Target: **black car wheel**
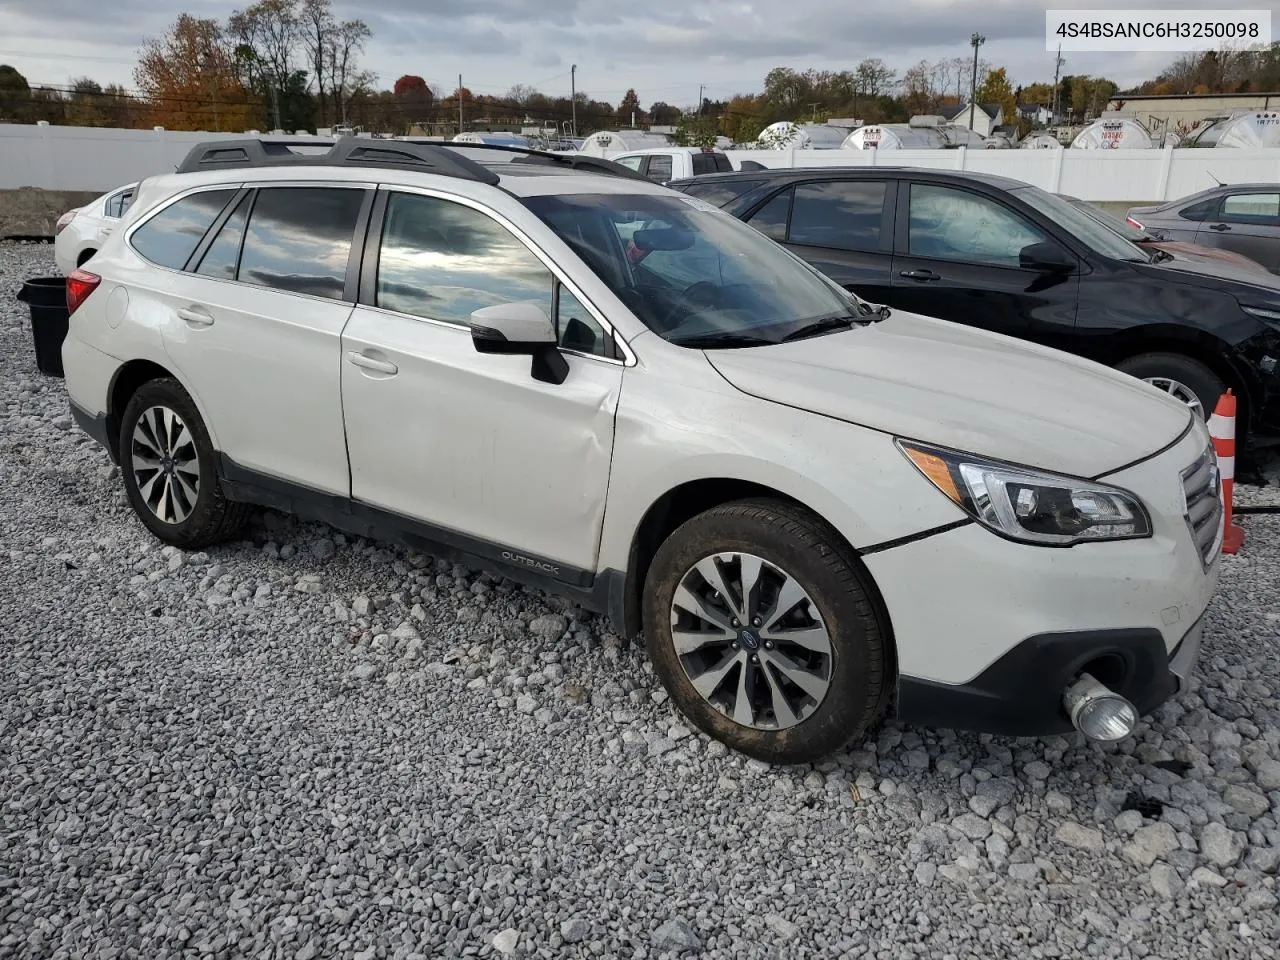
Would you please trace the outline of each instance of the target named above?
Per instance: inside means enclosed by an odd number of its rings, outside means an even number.
[[[1211,370],[1200,362],[1182,355],[1167,353],[1152,353],[1136,356],[1118,365],[1117,369],[1147,382],[1185,403],[1205,419],[1211,415],[1219,399],[1227,390],[1226,384]]]

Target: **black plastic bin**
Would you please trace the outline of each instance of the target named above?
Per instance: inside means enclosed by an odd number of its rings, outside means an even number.
[[[26,302],[29,306],[37,367],[42,374],[59,377],[64,375],[61,353],[62,345],[68,330],[69,316],[66,299],[66,279],[62,277],[46,277],[27,280],[18,295],[19,300]]]

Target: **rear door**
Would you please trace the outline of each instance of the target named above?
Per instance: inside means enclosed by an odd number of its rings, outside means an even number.
[[[890,306],[1060,348],[1074,332],[1080,272],[1055,276],[1019,266],[1021,249],[1037,242],[1056,242],[1020,211],[989,194],[958,185],[914,181],[901,184]]]
[[[897,184],[893,180],[859,178],[846,180],[826,179],[795,183],[765,200],[743,219],[749,224],[778,241],[838,283],[874,303],[886,303],[890,292],[893,257],[893,217]]]
[[[1280,272],[1280,191],[1258,191],[1256,192],[1228,194],[1222,198],[1221,205],[1213,216],[1200,224],[1196,236],[1196,243],[1232,251],[1253,259],[1273,272]]]

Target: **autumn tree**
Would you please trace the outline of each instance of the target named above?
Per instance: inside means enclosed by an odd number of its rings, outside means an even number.
[[[434,100],[434,96],[428,84],[422,77],[414,75],[403,75],[394,84],[393,91],[400,115],[405,124],[428,120]]]
[[[1003,66],[988,72],[976,93],[976,99],[979,104],[996,104],[1000,106],[1005,124],[1015,124],[1018,118],[1016,97]]]
[[[617,114],[621,122],[631,125],[633,116],[636,124],[644,121],[644,113],[640,105],[638,95],[633,87],[627,90],[617,108]]]
[[[651,124],[660,125],[673,125],[679,120],[681,112],[678,108],[663,101],[659,101],[652,104],[647,111]]]
[[[25,120],[30,97],[30,89],[26,77],[12,66],[7,64],[0,64],[0,121]]]
[[[179,130],[244,130],[252,125],[253,110],[245,88],[238,78],[225,36],[217,21],[182,14],[165,35],[147,40],[143,45],[134,74],[135,82],[148,108],[149,123]]]

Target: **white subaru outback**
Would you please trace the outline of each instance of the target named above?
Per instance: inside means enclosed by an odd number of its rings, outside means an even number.
[[[986,332],[864,303],[735,218],[600,159],[509,150],[347,139],[321,155],[301,156],[281,141],[226,141],[196,147],[176,174],[144,180],[123,225],[69,282],[70,330],[62,352],[74,417],[120,464],[129,499],[144,525],[166,543],[197,548],[236,536],[250,504],[266,505],[488,568],[604,612],[625,636],[643,631],[653,663],[673,700],[698,727],[746,754],[778,763],[814,760],[861,736],[879,717],[1017,735],[1080,730],[1094,739],[1120,739],[1184,682],[1197,656],[1204,612],[1217,582],[1221,534],[1220,481],[1205,424],[1185,406],[1137,380],[1081,359]]]

